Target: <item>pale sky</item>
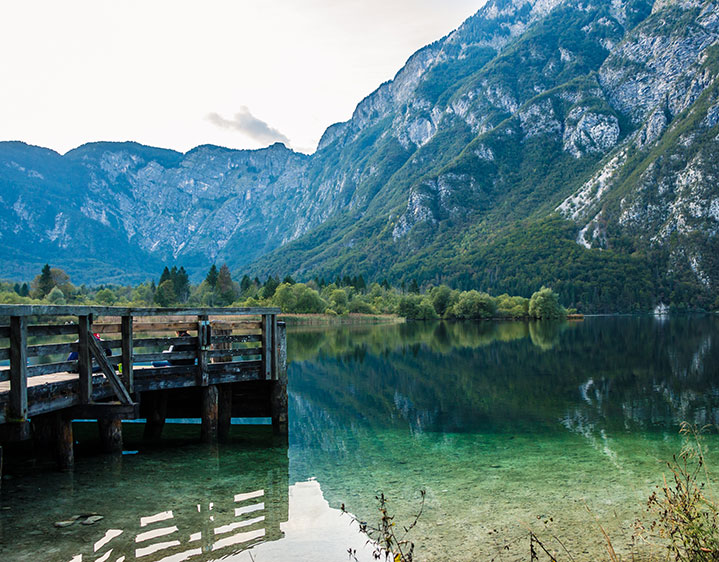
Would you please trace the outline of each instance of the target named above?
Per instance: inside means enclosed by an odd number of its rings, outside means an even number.
[[[185,151],[203,143],[237,148],[259,148],[279,139],[298,151],[313,152],[326,126],[349,119],[357,103],[396,73],[413,52],[450,32],[481,7],[485,0],[4,0],[0,6],[0,50],[3,54],[0,94],[0,140],[20,140],[63,152],[89,141],[131,141]]]

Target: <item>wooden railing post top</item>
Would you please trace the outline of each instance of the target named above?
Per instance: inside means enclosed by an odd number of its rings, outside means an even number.
[[[0,317],[23,316],[133,316],[229,316],[280,314],[281,308],[255,308],[245,307],[223,308],[209,308],[205,307],[195,308],[190,307],[180,308],[119,307],[114,307],[82,305],[77,306],[71,305],[0,305]]]

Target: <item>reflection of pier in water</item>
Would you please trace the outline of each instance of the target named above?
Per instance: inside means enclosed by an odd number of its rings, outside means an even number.
[[[143,562],[178,562],[188,560],[223,560],[236,555],[261,543],[279,540],[284,536],[280,525],[288,520],[288,487],[287,468],[270,471],[264,488],[248,490],[183,508],[170,510],[138,516],[136,527],[123,529],[109,528],[82,552],[71,558],[70,562],[128,562],[136,560]]]

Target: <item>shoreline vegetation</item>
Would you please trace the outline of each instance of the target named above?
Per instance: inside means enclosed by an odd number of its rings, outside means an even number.
[[[191,284],[184,267],[165,267],[158,280],[151,280],[133,287],[116,285],[75,286],[66,272],[46,264],[38,275],[28,283],[0,281],[0,304],[88,304],[108,306],[161,307],[192,306],[223,307],[279,307],[288,323],[299,325],[317,325],[396,322],[400,319],[414,320],[547,319],[577,318],[577,310],[563,308],[555,291],[543,286],[529,297],[504,294],[497,296],[478,290],[461,291],[445,285],[420,287],[415,279],[396,288],[386,281],[367,283],[362,275],[338,277],[331,282],[317,278],[298,283],[288,275],[281,282],[279,277],[270,276],[264,283],[245,274],[239,283],[234,280],[226,264],[219,267],[211,266],[204,280],[196,285]]]

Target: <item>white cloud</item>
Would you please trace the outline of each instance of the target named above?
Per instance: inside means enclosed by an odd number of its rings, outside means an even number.
[[[264,121],[254,116],[246,106],[242,106],[232,119],[227,119],[214,112],[207,115],[208,121],[221,128],[233,130],[241,133],[260,143],[269,145],[277,142],[281,142],[288,146],[290,145],[289,139],[281,132]]]

